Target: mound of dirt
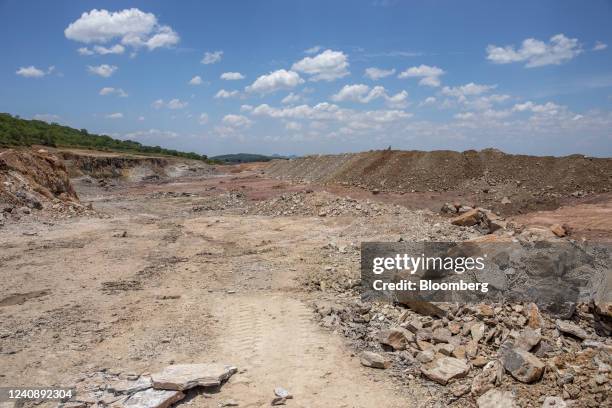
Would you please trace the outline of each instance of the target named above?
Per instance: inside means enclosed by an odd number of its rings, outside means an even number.
[[[573,155],[564,157],[512,155],[493,149],[487,149],[480,151],[455,152],[451,151],[375,151],[352,154],[310,156],[289,160],[279,160],[271,162],[266,169],[267,174],[277,177],[316,183],[349,185],[366,189],[393,192],[434,192],[459,191],[475,199],[476,204],[508,214],[539,209],[553,209],[558,207],[562,198],[571,196],[578,197],[590,194],[612,191],[612,159]]]

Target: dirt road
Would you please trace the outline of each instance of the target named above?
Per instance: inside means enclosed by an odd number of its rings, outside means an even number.
[[[90,373],[100,371],[142,374],[159,369],[171,363],[220,362],[236,365],[240,371],[215,395],[196,394],[188,403],[211,408],[231,398],[245,407],[269,406],[274,386],[286,387],[294,396],[291,407],[369,407],[378,406],[395,407],[411,405],[414,397],[376,370],[366,369],[344,344],[340,336],[320,328],[307,304],[312,296],[302,290],[296,278],[325,265],[316,252],[331,240],[339,240],[350,229],[379,231],[382,220],[352,220],[312,217],[271,217],[194,212],[190,210],[212,184],[220,188],[232,178],[228,177],[156,185],[134,184],[107,191],[93,188],[81,190],[81,199],[108,216],[101,218],[77,218],[46,223],[24,223],[7,227],[0,237],[1,296],[18,294],[0,306],[1,383],[18,386],[78,384],[86,382]],[[188,191],[199,196],[150,198],[157,191]],[[239,181],[247,190],[262,191],[249,186],[249,177]]]

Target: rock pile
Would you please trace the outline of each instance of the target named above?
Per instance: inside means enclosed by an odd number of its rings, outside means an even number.
[[[359,357],[363,366],[389,370],[392,375],[409,384],[415,381],[435,386],[439,400],[431,402],[431,406],[446,406],[460,399],[459,406],[498,407],[541,406],[545,401],[550,406],[558,401],[578,407],[596,407],[611,403],[609,390],[612,385],[612,339],[597,333],[593,327],[595,312],[593,305],[581,304],[570,320],[554,319],[539,310],[535,304],[478,304],[474,305],[436,304],[442,312],[441,316],[422,314],[400,305],[363,302],[350,297],[342,300],[335,296],[334,300],[318,301],[313,305],[323,326],[343,333],[361,353]]]

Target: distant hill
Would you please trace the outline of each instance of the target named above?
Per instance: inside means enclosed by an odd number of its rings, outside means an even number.
[[[0,147],[43,145],[54,147],[75,147],[99,150],[172,156],[198,160],[207,160],[207,156],[191,152],[182,152],[157,146],[147,146],[134,141],[126,140],[118,140],[105,135],[90,134],[86,129],[78,130],[67,126],[36,120],[27,120],[15,117],[7,113],[0,113]]]
[[[230,154],[215,156],[210,159],[213,160],[222,162],[227,163],[240,163],[263,162],[267,162],[274,159],[286,159],[290,158],[286,156],[274,155],[270,156],[257,154],[243,153],[236,154]]]

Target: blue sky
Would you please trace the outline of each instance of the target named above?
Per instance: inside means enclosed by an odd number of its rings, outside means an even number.
[[[610,157],[612,146],[612,1],[402,1],[398,0],[336,1],[78,1],[32,1],[0,0],[0,34],[4,40],[0,70],[0,111],[60,123],[120,138],[212,155],[237,152],[296,154],[351,152],[388,147],[419,150],[496,148],[513,153],[560,155],[576,153]]]

